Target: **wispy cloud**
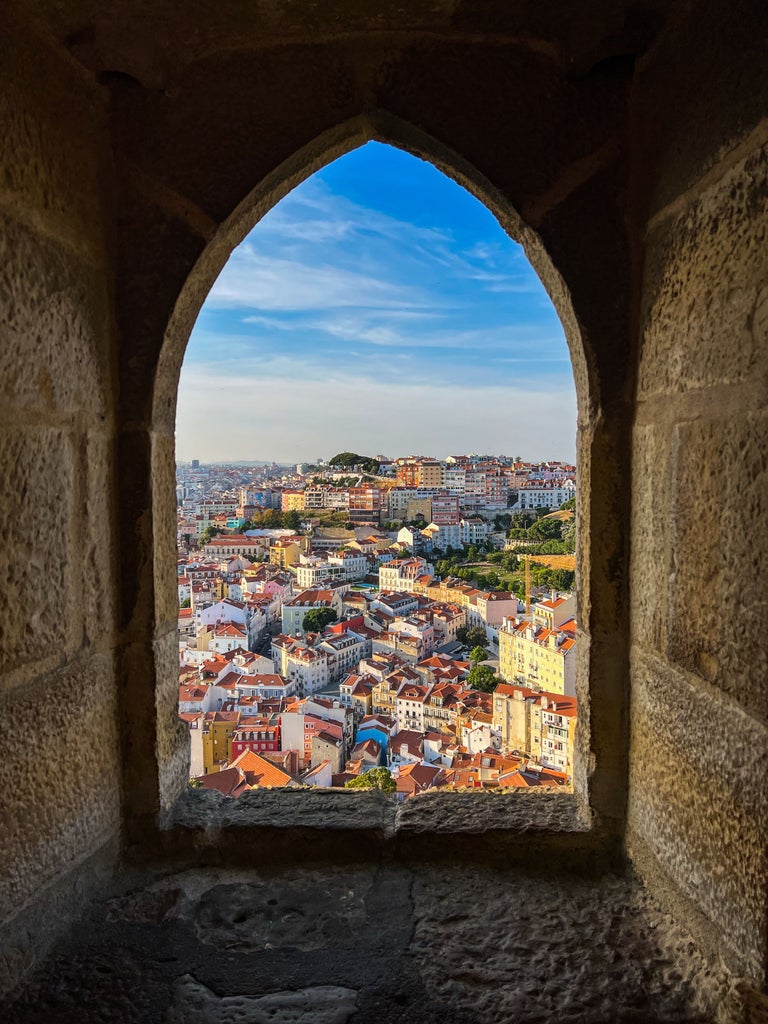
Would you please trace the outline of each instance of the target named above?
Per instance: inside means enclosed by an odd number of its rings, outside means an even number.
[[[428,305],[427,297],[416,288],[396,284],[335,266],[309,263],[264,256],[256,252],[250,244],[245,244],[235,252],[211,290],[207,302],[213,308],[231,307],[247,309],[293,311],[298,310],[316,310],[346,307],[374,308]]]

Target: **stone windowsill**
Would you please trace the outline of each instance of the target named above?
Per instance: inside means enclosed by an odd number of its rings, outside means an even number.
[[[252,791],[232,800],[214,791],[189,789],[178,799],[165,822],[165,828],[208,832],[241,828],[300,829],[377,833],[385,837],[415,835],[427,833],[460,834],[496,833],[529,834],[587,833],[591,827],[590,817],[575,794],[549,791],[429,793],[398,803],[378,793],[353,793],[340,790],[306,790]]]

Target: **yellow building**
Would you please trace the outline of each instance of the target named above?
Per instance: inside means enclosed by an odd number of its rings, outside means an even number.
[[[303,491],[282,491],[281,507],[282,511],[303,511],[305,508],[305,495]]]
[[[209,774],[219,771],[228,765],[231,757],[231,742],[240,717],[239,712],[206,712],[203,718],[202,727],[202,742],[203,774]]]
[[[432,518],[432,501],[431,497],[415,497],[408,499],[406,510],[406,517],[407,521],[411,522],[421,517],[426,523],[430,523]]]
[[[443,580],[434,580],[419,591],[431,600],[436,602],[449,603],[465,609],[470,606],[472,597],[480,593],[467,583],[456,578],[449,577]]]
[[[575,696],[576,657],[575,653],[576,633],[576,619],[566,620],[559,628],[549,629],[537,623],[513,618],[505,618],[499,633],[499,673],[506,682],[516,682],[531,688],[561,695]]]
[[[396,706],[396,694],[402,682],[401,678],[394,680],[386,677],[374,686],[372,692],[372,712],[375,714],[383,714],[394,718]]]
[[[299,541],[287,538],[278,540],[269,548],[269,560],[271,564],[284,568],[295,565],[299,563],[301,547]]]
[[[575,731],[577,719],[577,707],[576,698],[541,692],[529,688],[500,683],[493,695],[493,727],[500,733],[501,749],[504,753],[516,751],[527,755],[545,767],[570,775],[572,770]]]

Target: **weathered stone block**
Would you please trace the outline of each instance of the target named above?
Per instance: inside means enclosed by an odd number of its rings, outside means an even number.
[[[188,727],[178,717],[178,666],[179,660],[177,631],[174,625],[167,634],[156,641],[153,647],[155,657],[156,689],[155,707],[157,719],[156,748],[157,767],[151,766],[158,774],[160,805],[163,810],[168,809],[185,789],[189,778],[189,742]]]
[[[166,1019],[168,1024],[234,1024],[246,1020],[251,1024],[346,1024],[357,1011],[356,990],[335,986],[311,986],[299,989],[273,992],[259,997],[240,996],[219,996],[188,975],[178,979],[173,988],[173,1003]]]
[[[702,0],[676,18],[650,54],[640,62],[634,92],[638,133],[638,154],[642,154],[644,203],[650,216],[692,186],[764,118],[768,100],[768,84],[764,64],[764,41],[768,34],[768,8],[760,2],[737,0],[726,5],[719,0]]]
[[[768,331],[768,149],[764,147],[728,172],[681,213],[658,224],[647,239],[642,318],[643,331],[638,390],[639,399],[720,385],[767,379],[764,354]]]
[[[62,430],[0,428],[0,463],[4,468],[4,499],[0,504],[0,591],[3,595],[3,613],[0,617],[0,662],[6,685],[10,685],[13,671],[23,665],[63,658],[73,642],[80,642],[79,617],[75,607],[73,551],[71,545],[71,530],[75,513],[76,466],[71,443]]]
[[[338,946],[347,946],[365,942],[367,927],[366,901],[374,878],[364,870],[349,869],[334,876],[303,871],[285,872],[276,879],[252,880],[248,883],[215,885],[203,893],[192,914],[197,937],[204,943],[216,947],[224,943],[231,949],[244,953],[258,953],[273,949],[294,949],[307,952]]]
[[[50,234],[63,239],[96,262],[102,261],[104,230],[101,182],[109,155],[109,139],[106,121],[106,95],[80,72],[67,55],[44,43],[42,35],[31,37],[14,23],[7,4],[0,14],[0,121],[4,140],[0,152],[0,206],[8,204],[25,210],[30,219]]]
[[[164,631],[169,628],[176,628],[178,620],[178,586],[176,536],[176,486],[175,463],[175,439],[172,435],[152,433],[152,514],[154,549],[155,618],[158,629]]]
[[[694,982],[699,982],[701,994],[709,982],[706,965],[682,936],[670,936],[669,924],[633,882],[604,876],[597,885],[557,876],[540,863],[537,872],[508,874],[475,868],[415,873],[413,891],[415,924],[412,949],[430,999],[450,1013],[449,1019],[536,1024],[558,1020],[581,1021],[690,1021],[687,1005]],[[664,940],[679,943],[688,955],[677,960],[675,985],[666,982],[671,957]]]
[[[0,719],[5,723],[2,770],[5,827],[0,832],[0,861],[4,866],[0,883],[0,904],[4,916],[14,914],[20,906],[59,876],[65,866],[74,865],[108,841],[119,831],[121,782],[119,744],[116,726],[116,692],[111,654],[104,654],[75,662],[23,688],[0,695]]]
[[[671,523],[668,641],[670,658],[723,690],[763,720],[768,720],[768,649],[764,632],[768,616],[768,595],[764,586],[768,573],[768,553],[763,537],[755,532],[757,525],[768,522],[768,453],[765,446],[768,415],[762,414],[735,420],[690,423],[679,426]]]
[[[85,438],[81,455],[84,463],[85,488],[80,552],[75,561],[80,571],[83,615],[84,644],[92,643],[110,634],[115,629],[115,604],[117,596],[115,589],[115,525],[113,521],[114,441],[110,433],[89,431]]]
[[[39,411],[80,412],[87,416],[103,418],[110,404],[110,390],[107,355],[109,340],[108,302],[104,277],[69,248],[36,233],[6,215],[0,214],[0,393],[6,405]]]
[[[667,634],[667,604],[672,555],[670,549],[672,527],[668,507],[674,451],[669,431],[663,426],[644,426],[636,425],[633,436],[632,469],[632,535],[630,576],[631,628],[633,642],[649,645],[660,652],[666,652]]]
[[[713,924],[738,971],[759,979],[766,952],[766,927],[764,897],[768,880],[768,794],[764,784],[768,763],[768,734],[766,728],[707,685],[696,685],[689,677],[666,666],[664,662],[635,649],[632,662],[630,777],[628,826],[654,854],[661,868]]]

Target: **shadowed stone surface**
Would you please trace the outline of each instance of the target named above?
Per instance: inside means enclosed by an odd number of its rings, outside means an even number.
[[[243,952],[254,952],[276,948],[296,949],[306,952],[324,948],[331,944],[342,946],[365,941],[363,925],[365,919],[364,900],[370,882],[358,872],[314,886],[305,876],[288,873],[282,876],[279,899],[275,895],[273,882],[217,886],[205,893],[194,915],[195,928],[198,938],[210,945]]]
[[[187,975],[173,985],[173,1004],[165,1019],[168,1024],[345,1024],[355,1012],[355,991],[332,986],[318,986],[292,991],[279,992],[256,998],[240,996],[220,998]]]
[[[0,1008],[9,1024],[36,1024],[45,1020],[89,1024],[103,1019],[228,1024],[235,1021],[411,1021],[415,1022],[510,1021],[703,1022],[705,1006],[728,987],[726,971],[712,971],[689,937],[655,906],[635,881],[607,875],[599,884],[576,877],[551,878],[545,873],[392,867],[376,870],[312,870],[271,873],[187,871],[128,892],[95,909],[87,923],[11,1004]],[[140,975],[142,992],[131,991]]]

